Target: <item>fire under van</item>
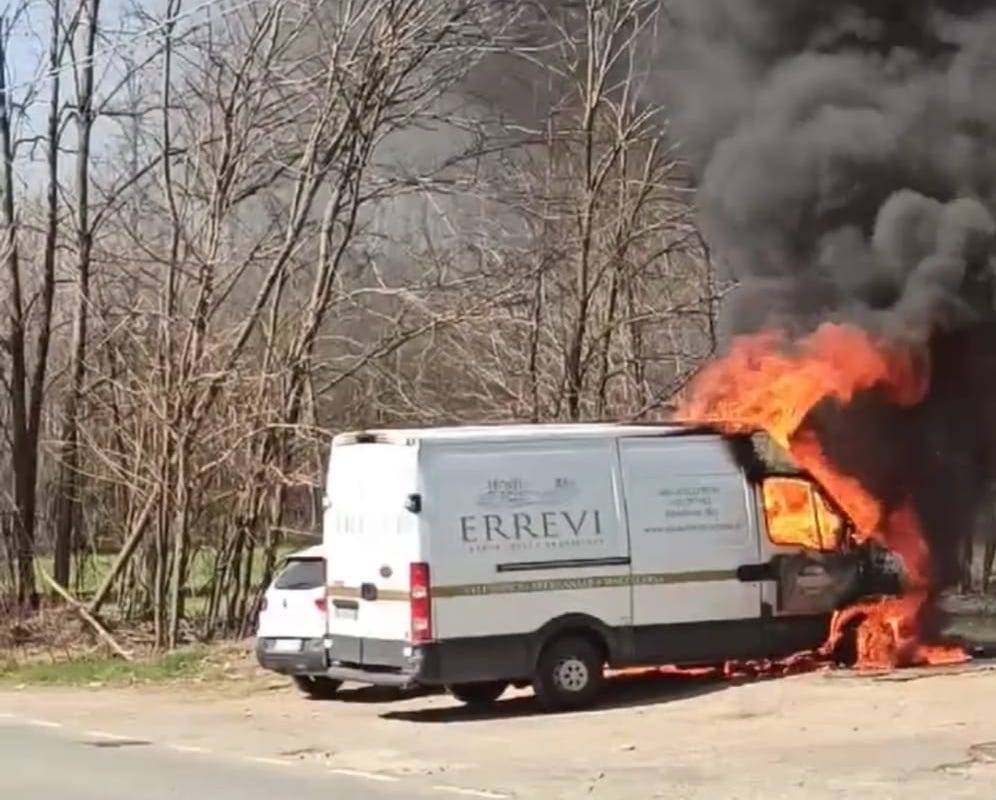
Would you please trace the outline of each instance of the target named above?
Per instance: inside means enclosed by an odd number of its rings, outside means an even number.
[[[324,534],[328,560],[328,677],[379,685],[446,687],[466,703],[483,704],[496,700],[509,684],[530,685],[546,709],[575,708],[589,703],[599,691],[605,667],[669,664],[694,665],[786,655],[823,643],[832,610],[871,591],[867,553],[849,546],[849,523],[812,481],[791,468],[762,436],[729,436],[678,426],[581,424],[476,427],[373,431],[338,435],[331,449]]]

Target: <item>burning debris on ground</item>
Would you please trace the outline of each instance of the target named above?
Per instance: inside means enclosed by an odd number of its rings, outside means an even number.
[[[672,87],[680,132],[699,177],[702,226],[734,286],[723,311],[728,349],[701,373],[684,398],[680,416],[737,431],[763,429],[811,475],[855,524],[854,541],[877,541],[900,556],[906,571],[903,597],[863,603],[837,614],[827,652],[856,624],[857,663],[874,667],[944,662],[965,658],[960,648],[925,645],[932,633],[936,596],[958,578],[958,553],[996,472],[996,302],[994,291],[996,220],[996,3],[992,0],[843,0],[815,3],[754,0],[678,0]]]

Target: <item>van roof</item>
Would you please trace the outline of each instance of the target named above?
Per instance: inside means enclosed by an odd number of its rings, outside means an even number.
[[[632,424],[622,423],[545,423],[541,424],[506,424],[451,426],[430,428],[375,429],[338,434],[333,440],[334,445],[376,442],[399,444],[413,444],[417,441],[444,441],[517,439],[537,437],[578,438],[661,436],[706,432],[701,426],[694,427],[677,423]]]

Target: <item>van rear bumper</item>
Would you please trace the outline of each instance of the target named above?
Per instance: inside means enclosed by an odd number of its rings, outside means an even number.
[[[325,674],[332,679],[366,684],[370,685],[392,687],[403,689],[414,688],[420,684],[413,673],[392,670],[384,671],[337,665],[325,669]]]
[[[328,646],[329,664],[325,674],[334,679],[384,686],[408,688],[422,687],[431,688],[462,683],[521,678],[531,674],[535,649],[531,635],[453,639],[414,645],[404,641],[363,639],[332,634]]]
[[[409,688],[424,684],[422,673],[423,659],[420,649],[405,641],[355,637],[333,633],[326,638],[327,663],[323,673],[332,679],[382,686]]]

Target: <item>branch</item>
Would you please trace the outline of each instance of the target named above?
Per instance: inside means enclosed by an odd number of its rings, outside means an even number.
[[[70,595],[68,591],[56,582],[40,565],[38,568],[42,578],[58,595],[64,599],[110,648],[113,652],[124,660],[129,662],[133,660],[131,654],[122,648],[117,642],[92,614],[88,612],[84,605]]]

